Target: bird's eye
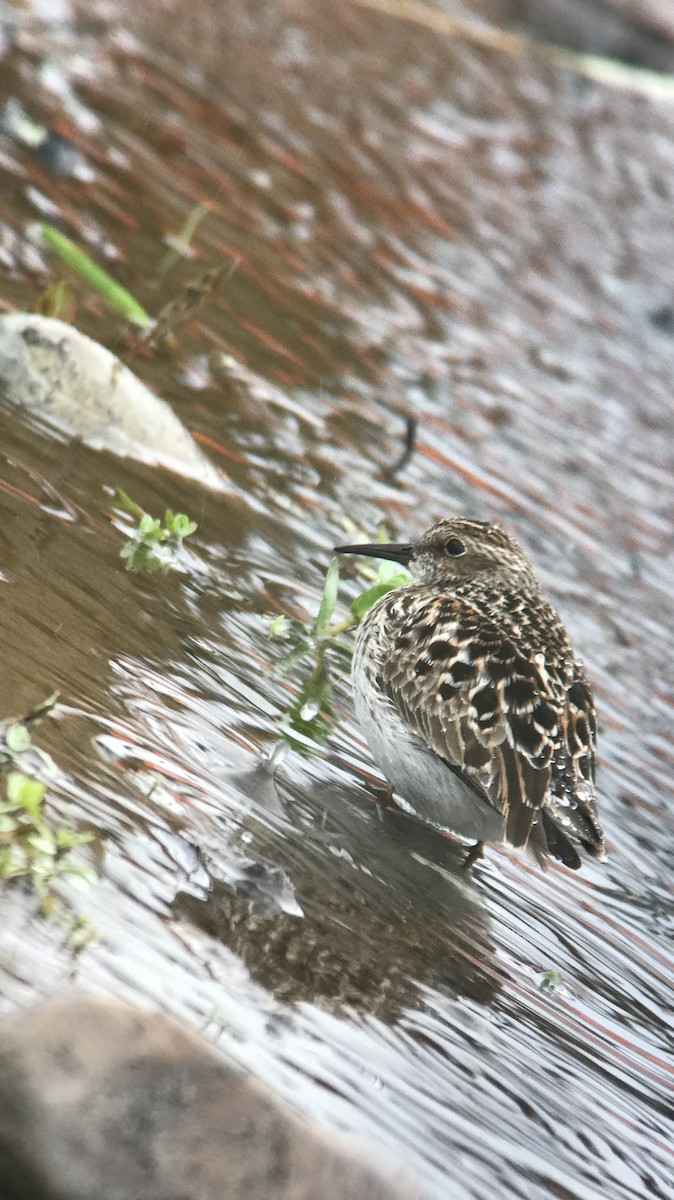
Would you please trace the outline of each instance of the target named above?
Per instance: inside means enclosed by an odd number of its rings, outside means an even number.
[[[449,556],[454,557],[458,557],[464,554],[466,549],[464,544],[459,538],[451,538],[444,546],[445,553]]]

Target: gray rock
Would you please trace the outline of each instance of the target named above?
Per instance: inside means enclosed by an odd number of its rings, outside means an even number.
[[[0,1022],[0,1193],[5,1200],[281,1200],[420,1200],[418,1189],[389,1181],[382,1170],[363,1164],[362,1149],[315,1127],[197,1038],[162,1017],[116,1001],[69,993]]]
[[[8,401],[37,415],[47,423],[97,449],[101,449],[169,469],[218,490],[223,490],[223,479],[202,452],[167,403],[152,392],[111,352],[63,321],[34,314],[18,313],[0,315],[0,388]]]

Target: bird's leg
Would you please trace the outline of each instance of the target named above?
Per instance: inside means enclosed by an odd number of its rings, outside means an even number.
[[[370,791],[374,799],[376,810],[380,821],[384,821],[384,808],[393,804],[393,789],[390,785],[381,787],[375,786],[370,786]]]
[[[468,871],[474,865],[477,860],[483,856],[485,841],[477,841],[473,847],[469,850],[465,859],[462,865],[462,871]]]

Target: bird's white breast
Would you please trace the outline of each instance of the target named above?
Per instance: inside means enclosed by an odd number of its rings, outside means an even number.
[[[353,662],[352,677],[356,714],[375,761],[397,793],[402,807],[438,827],[472,840],[499,841],[504,838],[504,821],[498,811],[479,797],[470,786],[412,732],[403,718],[376,683],[378,656],[386,652],[386,641],[378,619],[381,615],[381,600],[368,615],[359,630]],[[374,627],[379,626],[380,637],[376,637]]]

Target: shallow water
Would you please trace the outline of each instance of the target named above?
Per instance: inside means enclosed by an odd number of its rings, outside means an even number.
[[[672,852],[672,497],[670,267],[674,250],[672,110],[553,70],[535,57],[519,61],[354,7],[291,3],[208,5],[138,15],[116,8],[63,11],[50,23],[20,8],[2,60],[5,87],[33,119],[67,132],[90,170],[86,180],[59,174],[13,136],[1,140],[0,233],[6,306],[32,307],[55,265],[31,240],[31,224],[47,214],[109,266],[153,314],[208,268],[235,263],[235,270],[176,326],[173,347],[148,353],[77,283],[76,324],[118,353],[170,402],[231,480],[231,496],[215,497],[191,483],[57,439],[0,407],[1,716],[23,713],[58,686],[61,705],[35,736],[65,774],[49,791],[58,820],[98,833],[100,883],[71,899],[101,933],[74,961],[59,927],[31,919],[31,899],[16,889],[4,893],[0,988],[5,1009],[76,980],[184,1017],[311,1113],[367,1138],[439,1196],[665,1197],[672,1193]],[[285,648],[269,638],[263,614],[315,615],[329,555],[347,516],[371,533],[384,516],[394,536],[409,538],[450,511],[501,520],[530,550],[596,685],[601,723],[599,798],[610,850],[607,864],[543,873],[514,853],[494,848],[466,880],[457,844],[374,802],[377,773],[353,721],[349,683],[335,667],[336,729],[313,756],[288,750],[273,777],[263,764],[304,676],[273,671]],[[120,486],[153,513],[170,504],[200,522],[181,572],[148,577],[123,572],[109,490]],[[168,244],[198,201],[207,208],[188,257],[167,261]],[[397,476],[386,473],[402,452],[408,416],[418,421],[415,454]]]

